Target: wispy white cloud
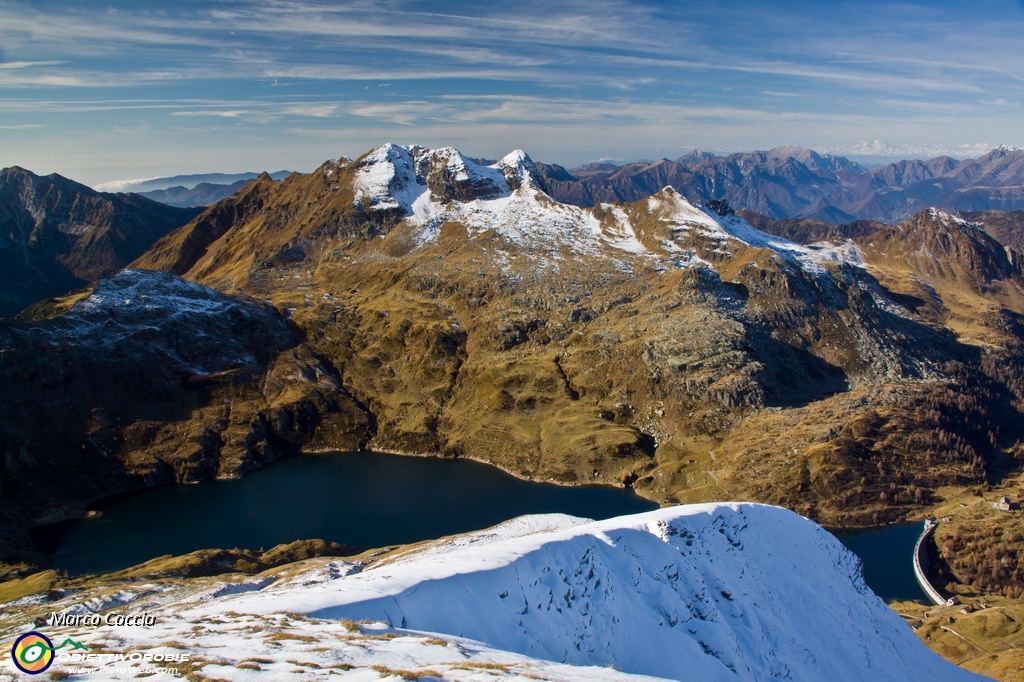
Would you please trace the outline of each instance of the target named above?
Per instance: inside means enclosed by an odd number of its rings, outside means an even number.
[[[90,57],[118,52],[130,45],[169,46],[213,46],[212,41],[203,38],[202,32],[196,32],[194,24],[189,31],[185,20],[178,21],[146,14],[71,8],[61,12],[59,16],[42,12],[37,9],[14,5],[0,7],[0,32],[5,38],[5,49],[18,52],[31,51],[34,46],[55,46],[65,55]]]
[[[118,99],[92,100],[59,99],[39,100],[23,98],[13,99],[0,99],[0,112],[19,114],[55,114],[64,113],[75,114],[101,112],[174,110],[187,106],[195,106],[229,108],[236,108],[251,104],[247,102],[225,102],[213,100],[197,100],[193,99],[175,100],[122,100]]]
[[[62,64],[62,61],[51,60],[49,61],[26,61],[4,62],[0,62],[0,69],[21,69],[42,66],[49,66]]]
[[[317,103],[297,103],[299,104],[286,105],[279,108],[280,112],[284,115],[303,117],[322,118],[332,118],[338,115],[341,110],[341,105],[334,103],[321,104]]]
[[[353,146],[344,153],[364,152],[367,140],[409,136],[403,141],[463,145],[483,155],[532,146],[557,151],[568,162],[608,156],[659,155],[658,148],[766,147],[784,143],[838,145],[853,139],[880,137],[918,146],[935,137],[954,147],[980,129],[999,141],[1019,144],[1018,103],[1024,100],[1024,55],[1018,48],[1024,17],[993,17],[989,8],[873,2],[868,13],[861,0],[838,3],[754,2],[668,3],[643,0],[520,0],[515,4],[411,0],[331,2],[307,0],[195,0],[153,8],[140,2],[113,10],[70,0],[56,12],[46,0],[0,0],[0,112],[10,133],[0,154],[34,153],[65,123],[84,147],[90,138],[83,130],[131,136],[135,149],[166,150],[173,138],[176,154],[205,153],[215,144],[289,151],[293,139],[334,139]],[[28,127],[45,114],[46,131]]]
[[[159,178],[157,177],[147,177],[149,178],[128,179],[111,181],[97,184],[93,188],[98,191],[105,192],[120,192],[131,191],[132,188]]]
[[[172,116],[210,116],[228,118],[239,118],[252,113],[250,110],[243,109],[241,110],[211,110],[189,111],[176,111],[171,113]]]
[[[546,42],[559,45],[604,46],[645,45],[649,39],[634,29],[646,14],[641,3],[626,7],[618,2],[588,2],[529,3],[521,2],[506,6],[482,3],[463,7],[461,12],[439,12],[398,6],[389,7],[386,11],[379,5],[269,2],[249,6],[242,10],[213,13],[214,17],[242,30],[261,31],[272,25],[275,31],[305,36],[325,36],[348,39],[369,39],[396,38],[421,42],[448,41],[446,46],[473,49],[472,45],[516,44],[521,46]],[[431,3],[417,3],[427,7]]]
[[[0,71],[0,87],[39,88],[92,87],[112,84],[110,80],[103,81],[79,74],[73,75],[69,74],[65,75],[49,73],[45,74],[32,74],[24,72],[20,71]]]
[[[902,98],[894,99],[876,99],[877,104],[899,110],[915,110],[932,114],[941,113],[947,115],[963,115],[968,113],[973,109],[973,105],[969,103],[953,102],[939,102],[931,100],[917,100]]]
[[[315,65],[281,66],[265,70],[264,75],[269,78],[331,81],[422,80],[472,79],[489,80],[514,81],[530,80],[530,76],[518,70],[498,67],[482,68],[439,68],[426,64],[401,67],[385,64],[369,66],[337,64],[319,64]]]

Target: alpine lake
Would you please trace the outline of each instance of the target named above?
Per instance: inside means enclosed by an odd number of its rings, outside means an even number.
[[[55,567],[74,576],[118,571],[163,555],[178,555],[201,549],[224,548],[263,549],[300,539],[320,538],[363,549],[417,542],[485,528],[524,514],[557,513],[599,519],[654,510],[658,505],[624,489],[605,486],[564,486],[520,480],[492,466],[469,460],[400,456],[370,452],[301,455],[287,458],[237,480],[215,480],[192,485],[166,486],[115,497],[102,502],[89,517],[37,529],[34,535],[41,549],[53,555]],[[865,581],[883,600],[926,600],[911,570],[913,549],[922,524],[912,523],[865,531],[833,531],[845,545],[863,560]]]

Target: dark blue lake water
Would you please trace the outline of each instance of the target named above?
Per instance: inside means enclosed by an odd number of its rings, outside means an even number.
[[[849,549],[859,556],[863,563],[863,575],[868,586],[885,601],[900,600],[919,600],[930,603],[927,597],[917,582],[913,569],[913,552],[917,540],[923,530],[923,522],[911,522],[878,529],[851,531],[831,529],[832,533]]]
[[[119,570],[165,554],[181,554],[204,548],[265,548],[299,539],[321,538],[363,549],[414,542],[484,528],[523,514],[559,512],[598,520],[655,509],[659,506],[626,490],[603,486],[569,487],[523,481],[494,468],[474,461],[408,457],[360,452],[295,456],[239,479],[150,489],[102,506],[101,515],[53,527],[36,535],[45,550],[53,552],[56,567],[75,575]]]
[[[559,512],[584,517],[601,519],[655,509],[657,505],[626,490],[608,487],[568,487],[523,481],[490,466],[467,460],[406,457],[366,452],[295,456],[236,480],[154,488],[104,504],[98,516],[45,529],[36,536],[43,548],[54,554],[55,566],[73,575],[117,571],[162,555],[212,548],[265,548],[299,539],[322,538],[363,549],[415,542],[487,527],[522,514]],[[866,583],[884,599],[926,599],[912,574],[912,551],[922,524],[904,524],[868,531],[832,531],[863,560]]]

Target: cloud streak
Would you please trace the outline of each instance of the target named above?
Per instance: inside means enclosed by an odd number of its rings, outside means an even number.
[[[1013,145],[1023,143],[1014,115],[1024,99],[1024,56],[1017,47],[1024,30],[1024,14],[997,13],[996,2],[965,7],[853,0],[842,3],[752,2],[667,3],[654,1],[560,0],[468,4],[451,1],[387,0],[337,3],[278,0],[187,1],[156,9],[141,0],[121,0],[115,9],[99,9],[82,1],[10,0],[0,5],[0,104],[6,140],[0,148],[0,163],[32,164],[13,155],[66,144],[53,134],[63,126],[78,132],[78,144],[127,131],[153,154],[173,140],[176,154],[211,149],[210,133],[218,144],[282,150],[305,142],[308,133],[361,145],[344,151],[355,155],[382,138],[450,135],[444,144],[489,146],[483,136],[522,137],[513,147],[541,144],[568,163],[614,154],[656,156],[660,134],[662,147],[839,146],[861,139],[889,138],[897,145],[939,143],[951,148],[988,136]],[[274,158],[266,166],[295,167],[286,157]]]

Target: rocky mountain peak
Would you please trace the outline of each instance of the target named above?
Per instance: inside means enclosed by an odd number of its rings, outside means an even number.
[[[980,293],[987,291],[994,282],[1021,275],[1016,255],[990,236],[979,226],[941,209],[930,208],[916,214],[896,227],[860,239],[876,257],[911,264],[919,273],[934,282],[941,280],[958,282]]]
[[[444,204],[452,201],[467,202],[506,195],[524,185],[546,192],[544,180],[536,166],[526,153],[520,150],[513,151],[495,164],[487,166],[479,164],[452,147],[430,149],[418,146],[400,146],[388,143],[370,152],[356,163],[356,203],[366,205],[372,209],[400,209],[405,216],[414,212],[413,205],[419,200]]]
[[[784,159],[792,159],[800,162],[810,169],[815,171],[824,170],[833,172],[846,170],[853,171],[864,171],[863,167],[856,163],[845,158],[822,153],[814,150],[792,145],[784,145],[771,149],[766,153],[769,158]]]
[[[897,229],[909,236],[913,236],[921,243],[930,242],[941,236],[954,238],[958,235],[968,239],[975,240],[981,228],[947,211],[933,207],[926,210],[919,212],[899,225]]]
[[[91,197],[100,197],[101,193],[56,173],[43,176],[38,175],[26,169],[17,166],[13,166],[0,171],[0,187],[11,187],[18,191],[26,207],[35,214],[46,209],[48,202],[52,202],[52,198],[47,199],[55,193],[70,193],[79,194]]]
[[[716,154],[698,149],[694,149],[676,159],[676,163],[693,163],[716,158]]]
[[[784,159],[795,159],[804,162],[812,162],[823,157],[815,151],[794,146],[795,145],[783,145],[771,149],[766,152],[767,158]]]
[[[1006,188],[1019,187],[1024,184],[1024,150],[1005,147],[999,147],[976,160],[964,162],[957,170],[957,174],[975,184],[995,188]]]
[[[510,186],[514,189],[526,184],[534,187],[546,193],[547,189],[541,173],[531,158],[522,150],[517,149],[502,158],[497,164],[503,171]]]

